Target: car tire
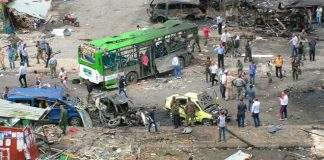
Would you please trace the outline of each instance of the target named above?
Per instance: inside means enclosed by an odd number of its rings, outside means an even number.
[[[206,126],[211,126],[212,124],[211,120],[207,119],[203,119],[202,122],[203,125]]]
[[[156,18],[156,22],[164,23],[166,20],[167,19],[161,16],[160,16]]]
[[[72,117],[71,119],[70,117],[69,124],[71,126],[82,126],[82,122],[81,118],[77,117]]]
[[[78,84],[82,81],[79,79],[73,79],[72,82],[72,84]]]

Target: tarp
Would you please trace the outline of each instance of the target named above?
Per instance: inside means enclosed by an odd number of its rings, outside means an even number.
[[[42,19],[46,19],[47,14],[51,7],[51,4],[52,0],[36,0],[38,1],[32,0],[14,0],[7,5],[8,8],[11,8],[16,10],[19,12],[24,13],[37,18]]]
[[[44,114],[46,110],[46,109],[39,108],[33,107],[26,105],[18,103],[13,103],[9,101],[4,100],[0,100],[0,117],[11,118],[16,118],[30,120],[39,120]]]
[[[302,7],[302,8],[306,7],[319,6],[324,6],[324,0],[291,0],[293,1],[289,1],[287,7],[288,8],[298,8]]]

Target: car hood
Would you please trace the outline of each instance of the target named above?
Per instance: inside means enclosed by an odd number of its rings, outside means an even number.
[[[215,105],[214,97],[213,97],[205,91],[206,92],[204,92],[200,94],[198,94],[198,102],[203,110],[204,110],[210,106]]]

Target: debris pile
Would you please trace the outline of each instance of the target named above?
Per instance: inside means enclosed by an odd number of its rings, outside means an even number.
[[[48,125],[37,126],[34,131],[34,132],[37,137],[41,139],[45,142],[51,144],[56,143],[54,142],[59,142],[60,138],[61,137],[63,132],[62,131],[59,127],[52,124]]]

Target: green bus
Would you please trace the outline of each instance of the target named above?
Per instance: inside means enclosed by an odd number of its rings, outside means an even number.
[[[171,62],[174,56],[178,55],[181,67],[187,66],[192,55],[191,50],[191,45],[194,41],[194,37],[198,34],[198,28],[195,24],[184,22],[177,20],[170,20],[156,27],[147,28],[125,33],[119,35],[97,40],[90,41],[80,45],[78,49],[79,76],[83,79],[88,79],[93,83],[102,85],[107,88],[114,88],[118,86],[118,78],[125,75],[126,83],[131,84],[136,83],[140,79],[161,73],[169,71],[173,69]],[[150,71],[144,75],[143,66],[140,59],[142,54],[146,54],[149,60],[148,67]]]

